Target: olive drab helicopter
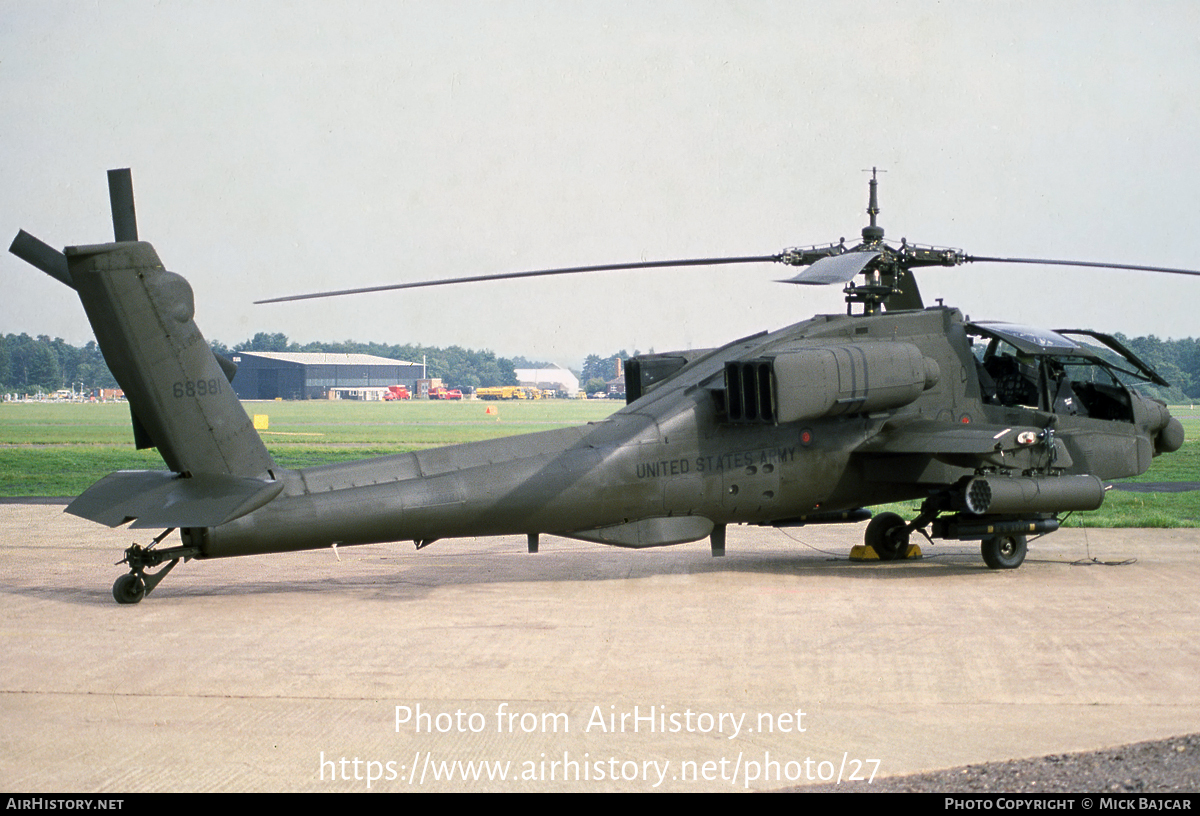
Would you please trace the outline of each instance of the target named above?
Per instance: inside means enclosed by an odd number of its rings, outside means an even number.
[[[1085,330],[1049,331],[1006,323],[970,322],[955,307],[923,305],[912,270],[972,262],[1045,263],[1198,274],[1190,270],[1097,263],[969,256],[959,250],[884,241],[873,173],[862,243],[808,246],[766,256],[694,259],[508,273],[297,296],[280,300],[493,279],[650,267],[773,262],[805,268],[790,283],[845,285],[846,314],[820,315],[788,327],[737,339],[719,348],[641,355],[626,361],[627,404],[606,419],[583,426],[295,470],[277,466],[230,386],[237,367],[213,353],[194,322],[193,290],[183,277],[165,269],[152,245],[138,240],[129,170],[108,173],[116,242],[54,249],[21,231],[9,250],[77,291],[107,363],[129,400],[136,446],[158,448],[169,470],[113,472],[68,505],[72,514],[113,527],[166,528],[149,545],[128,547],[112,594],[121,604],[141,601],[179,561],[411,540],[420,549],[440,538],[524,534],[533,553],[543,533],[635,549],[709,539],[713,556],[724,555],[727,525],[793,526],[869,520],[864,543],[884,561],[906,557],[914,533],[929,539],[978,540],[988,568],[1013,569],[1024,561],[1028,536],[1055,531],[1061,513],[1097,509],[1109,480],[1143,473],[1154,456],[1180,448],[1184,429],[1161,402],[1139,393],[1137,383],[1167,384],[1112,336]],[[921,499],[914,519],[887,512],[871,517],[870,505]],[[159,546],[177,528],[179,545]]]

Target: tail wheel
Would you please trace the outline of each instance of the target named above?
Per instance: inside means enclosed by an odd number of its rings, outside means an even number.
[[[983,539],[981,545],[982,557],[989,568],[996,569],[1015,569],[1022,564],[1027,552],[1027,541],[1025,535],[1001,535]]]
[[[141,577],[133,573],[128,573],[116,579],[112,590],[114,598],[119,604],[135,604],[141,601],[146,593],[146,585]]]
[[[873,549],[881,560],[894,560],[901,559],[906,555],[909,541],[909,531],[902,517],[895,513],[886,512],[874,517],[868,525],[865,535],[865,543]]]

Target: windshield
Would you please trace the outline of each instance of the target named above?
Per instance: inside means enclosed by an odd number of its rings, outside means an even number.
[[[1060,330],[1061,334],[1071,339],[1109,365],[1125,385],[1136,385],[1140,383],[1151,383],[1162,386],[1170,386],[1165,380],[1121,343],[1111,336],[1084,330]]]
[[[982,398],[988,404],[1033,408],[1058,414],[1110,420],[1132,421],[1132,403],[1127,385],[1148,381],[1129,359],[1090,337],[1077,340],[1047,331],[1034,341],[1032,333],[971,326],[971,339]]]

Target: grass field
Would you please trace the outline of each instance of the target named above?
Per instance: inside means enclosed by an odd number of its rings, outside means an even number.
[[[357,459],[582,424],[605,417],[624,403],[604,400],[555,400],[524,402],[448,402],[417,400],[406,402],[302,401],[245,403],[248,414],[268,416],[268,429],[261,434],[266,445],[279,465],[290,468]],[[110,471],[126,469],[165,469],[157,450],[137,451],[133,448],[129,409],[124,403],[0,403],[0,496],[75,496]],[[497,413],[484,413],[490,405]]]
[[[435,402],[421,400],[397,403],[304,401],[246,403],[247,413],[268,415],[269,426],[262,436],[273,457],[282,467],[295,468],[576,425],[603,418],[624,404],[616,401],[553,400],[529,402]],[[2,403],[0,407],[0,496],[75,496],[106,474],[116,470],[165,468],[156,451],[137,451],[133,449],[128,407],[124,404]],[[1136,493],[1112,490],[1100,510],[1066,517],[1065,526],[1143,527],[1200,526],[1200,491],[1173,493]],[[1183,421],[1188,442],[1177,453],[1157,458],[1148,473],[1129,481],[1149,482],[1200,481],[1200,411],[1190,406],[1172,406],[1172,413]],[[916,502],[892,507],[907,518],[915,514]],[[489,406],[498,412],[493,415],[484,413]]]

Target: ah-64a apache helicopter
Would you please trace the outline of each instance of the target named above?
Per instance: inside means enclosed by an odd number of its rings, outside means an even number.
[[[109,526],[168,528],[147,547],[134,544],[124,552],[129,571],[112,588],[118,603],[138,603],[180,561],[412,539],[419,549],[440,538],[524,533],[533,552],[544,533],[636,549],[710,539],[713,555],[723,555],[727,524],[790,526],[866,520],[873,504],[924,499],[915,519],[880,513],[866,526],[866,544],[885,561],[906,556],[912,534],[980,542],[985,563],[995,569],[1017,568],[1026,556],[1026,536],[1057,530],[1059,513],[1098,508],[1108,480],[1143,473],[1155,455],[1180,448],[1184,430],[1162,402],[1141,395],[1132,384],[1166,382],[1113,338],[1090,330],[1048,331],[1010,324],[970,322],[955,307],[923,307],[912,269],[980,261],[1063,264],[1199,274],[1189,270],[1078,262],[972,257],[958,250],[884,241],[873,177],[862,241],[789,249],[777,255],[639,263],[478,276],[357,291],[609,269],[772,262],[808,267],[790,281],[803,284],[846,283],[847,315],[825,315],[714,348],[637,356],[626,363],[627,405],[604,420],[577,427],[298,470],[277,467],[230,386],[236,367],[213,354],[193,320],[193,290],[182,276],[165,270],[151,244],[138,241],[129,170],[108,173],[116,242],[55,250],[21,231],[9,250],[77,291],[108,365],[129,400],[137,447],[157,447],[170,470],[110,473],[73,501],[66,511]],[[176,528],[180,545],[157,547]]]

